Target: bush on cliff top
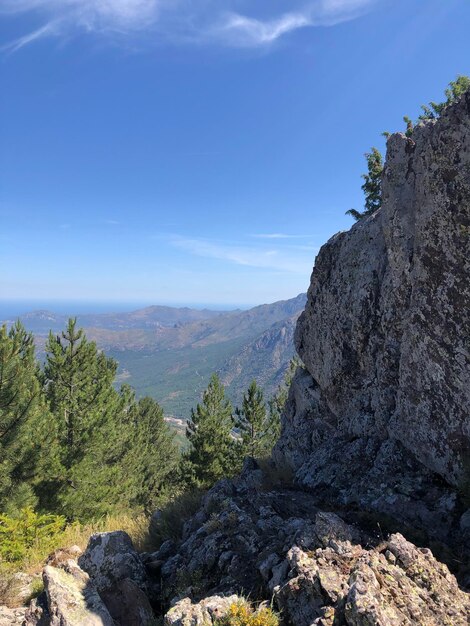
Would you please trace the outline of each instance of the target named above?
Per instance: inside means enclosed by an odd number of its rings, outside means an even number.
[[[439,117],[447,106],[457,101],[466,91],[470,90],[470,77],[463,75],[458,75],[455,81],[451,81],[448,87],[445,91],[446,101],[439,103],[431,102],[427,105],[420,105],[423,112],[419,117],[419,120],[424,120],[435,119]]]

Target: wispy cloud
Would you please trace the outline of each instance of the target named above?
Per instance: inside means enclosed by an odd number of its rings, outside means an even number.
[[[272,0],[259,0],[249,15],[238,11],[240,0],[0,0],[0,15],[12,16],[29,13],[37,16],[42,23],[33,31],[5,44],[3,50],[15,51],[42,38],[69,36],[81,31],[103,35],[129,37],[144,33],[148,35],[146,41],[162,41],[208,43],[236,47],[266,47],[289,33],[302,28],[317,26],[331,26],[340,22],[353,19],[381,0],[279,0],[276,11],[272,9]]]
[[[52,36],[61,30],[57,28],[59,24],[55,21],[51,21],[37,29],[6,44],[2,48],[7,51],[14,52],[30,44],[39,39]]]
[[[265,21],[234,13],[227,14],[213,30],[214,34],[219,38],[224,40],[231,45],[252,47],[253,46],[261,46],[269,44],[286,34],[297,29],[312,25],[308,12],[304,14],[300,13],[287,13],[279,17]]]
[[[305,275],[310,272],[313,261],[314,250],[309,248],[308,255],[295,250],[249,246],[232,243],[220,242],[199,238],[190,238],[179,236],[173,236],[170,240],[170,244],[193,255],[208,258],[217,259],[238,265],[291,273]]]
[[[258,239],[281,239],[279,240],[286,239],[303,239],[308,238],[308,235],[301,235],[282,233],[259,233],[255,234],[251,234],[250,237]]]

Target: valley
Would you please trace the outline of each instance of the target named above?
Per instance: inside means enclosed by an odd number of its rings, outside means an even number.
[[[221,311],[155,306],[124,313],[108,313],[77,315],[77,324],[85,330],[88,339],[95,341],[100,349],[119,363],[116,385],[129,384],[135,389],[137,397],[150,396],[159,402],[168,418],[187,419],[196,399],[200,397],[213,372],[218,372],[232,402],[237,405],[252,380],[256,379],[268,399],[282,381],[289,362],[294,354],[293,337],[296,321],[305,306],[306,294],[300,294],[295,298],[262,305],[246,310]],[[68,315],[42,310],[21,315],[20,319],[27,329],[34,334],[39,360],[44,359],[44,347],[49,331],[60,333],[67,323]],[[11,325],[14,319],[1,322]]]

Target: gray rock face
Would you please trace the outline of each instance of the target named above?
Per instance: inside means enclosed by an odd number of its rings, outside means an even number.
[[[44,568],[43,576],[49,616],[45,622],[51,626],[116,626],[95,587],[90,581],[89,577],[74,561],[70,560],[63,564],[58,568],[48,565]]]
[[[462,580],[465,584],[469,520],[464,485],[470,486],[470,101],[469,93],[447,109],[439,120],[417,126],[411,138],[398,133],[389,139],[384,175],[383,208],[323,245],[315,264],[306,308],[296,327],[296,346],[306,368],[297,370],[283,417],[282,432],[266,474],[249,462],[238,480],[220,482],[206,497],[198,514],[186,526],[182,543],[169,559],[160,554],[162,589],[192,616],[201,614],[204,596],[245,592],[256,598],[273,598],[286,623],[298,626],[343,624],[365,626],[468,624],[469,596],[461,590],[447,568],[438,562],[429,549],[413,546],[397,529],[441,550],[443,542],[457,548],[448,561],[463,564]],[[272,485],[274,475],[287,477],[291,469],[295,474],[294,485]]]
[[[316,448],[320,439],[332,431],[350,438],[375,438],[382,441],[398,442],[421,463],[455,485],[459,484],[468,463],[470,438],[470,92],[460,102],[448,108],[438,121],[419,125],[410,139],[398,133],[389,138],[383,184],[383,206],[377,213],[353,226],[350,231],[336,235],[322,248],[316,260],[305,311],[301,316],[296,331],[296,347],[312,379],[293,392],[298,396],[307,393],[315,397],[305,413],[310,421],[320,419],[319,433],[315,423],[302,444],[311,448],[295,458],[288,450],[299,439],[298,418],[292,415],[286,421],[280,446],[299,467]],[[300,433],[305,436],[303,424]]]
[[[147,597],[141,589],[130,579],[124,579],[114,585],[112,589],[101,592],[101,596],[108,610],[117,626],[155,626],[156,618],[149,601]]]
[[[145,589],[147,577],[144,566],[138,554],[135,550],[129,535],[123,531],[114,531],[92,535],[85,551],[78,561],[81,568],[87,572],[100,592],[110,589],[117,583],[128,578],[141,588]]]
[[[307,369],[298,371],[294,379],[274,457],[279,466],[287,465],[295,471],[297,484],[316,494],[319,501],[344,510],[372,514],[378,522],[398,522],[398,527],[420,541],[439,540],[469,553],[468,536],[459,521],[467,506],[470,483],[470,92],[446,110],[440,119],[417,126],[410,138],[398,133],[389,138],[384,172],[382,209],[354,225],[350,231],[336,235],[321,249],[314,266],[306,309],[299,319],[295,334],[296,347]]]
[[[18,626],[22,625],[25,617],[25,608],[20,608],[12,609],[5,606],[0,606],[0,626]]]

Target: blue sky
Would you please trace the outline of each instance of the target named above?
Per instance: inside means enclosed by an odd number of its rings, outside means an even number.
[[[333,234],[353,224],[344,211],[362,206],[361,174],[364,170],[364,154],[373,144],[383,148],[382,131],[403,129],[402,115],[418,116],[420,103],[440,99],[446,84],[459,73],[470,74],[470,2],[463,0],[0,0],[1,145],[0,160],[0,298],[4,300],[82,300],[88,302],[254,304],[288,298],[306,290],[317,249]]]

